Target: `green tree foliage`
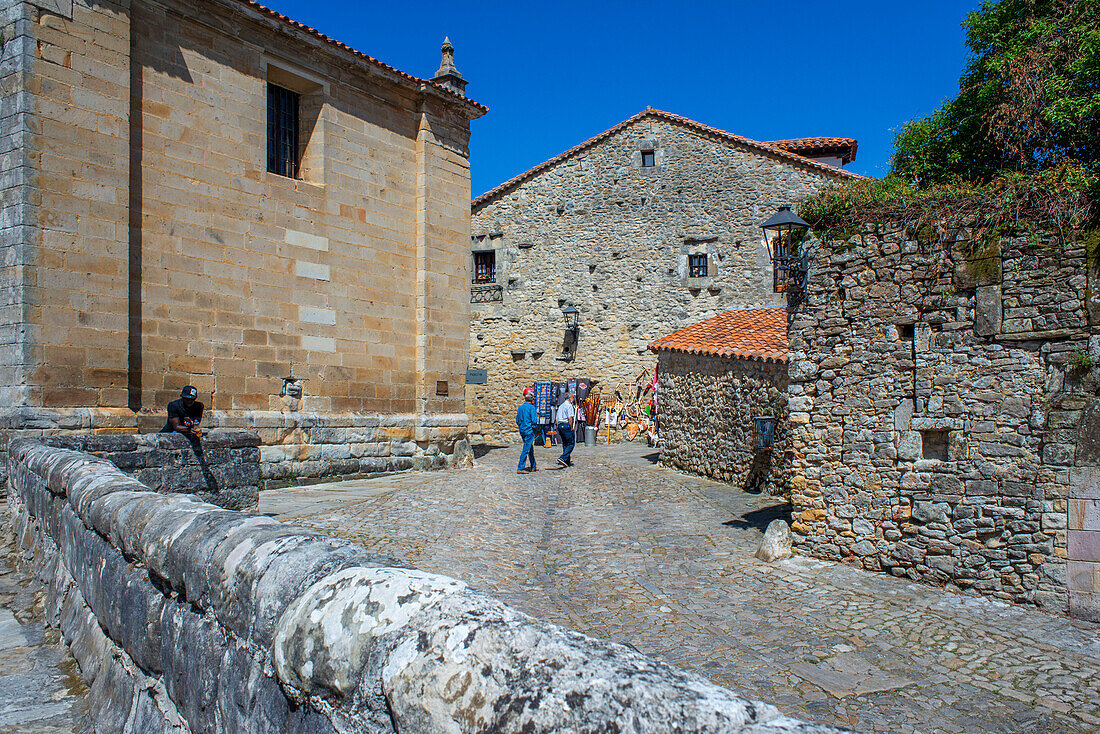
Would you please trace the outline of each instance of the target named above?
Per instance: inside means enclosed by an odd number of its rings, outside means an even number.
[[[987,0],[965,20],[968,47],[972,54],[960,80],[960,93],[930,116],[907,123],[897,134],[890,174],[921,188],[961,178],[973,181],[989,181],[1008,171],[1029,172],[1073,165],[1082,167],[1088,189],[1095,191],[1100,168],[1100,0]]]

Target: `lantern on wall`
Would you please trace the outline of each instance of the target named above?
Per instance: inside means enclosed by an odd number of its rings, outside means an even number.
[[[574,306],[570,305],[561,310],[565,319],[565,325],[563,358],[571,360],[575,357],[579,336],[579,312]]]
[[[770,253],[773,266],[773,290],[777,293],[785,292],[792,285],[796,290],[796,297],[805,287],[808,270],[808,254],[799,252],[799,245],[809,231],[809,225],[792,212],[790,205],[782,205],[778,212],[761,224]]]

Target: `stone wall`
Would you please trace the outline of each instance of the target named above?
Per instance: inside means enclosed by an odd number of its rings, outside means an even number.
[[[658,353],[659,389],[659,412],[662,439],[661,464],[728,482],[746,491],[786,495],[789,464],[787,441],[786,402],[787,365],[741,359],[663,350]],[[771,416],[777,419],[774,445],[770,451],[753,451],[753,416]]]
[[[13,444],[8,458],[13,491],[9,498],[19,538],[47,585],[46,620],[61,629],[89,686],[88,703],[97,731],[191,732],[487,732],[630,731],[665,732],[822,733],[838,731],[781,717],[773,706],[736,697],[732,692],[611,643],[600,642],[530,618],[450,578],[394,566],[354,545],[261,517],[227,511],[183,496],[156,494],[102,459],[21,439]]]
[[[132,410],[138,429],[151,429],[183,385],[194,384],[208,409],[241,416],[255,410],[333,416],[399,415],[398,424],[464,413],[463,376],[468,348],[469,122],[485,109],[433,83],[404,74],[241,0],[196,3],[189,0],[27,0],[3,5],[0,68],[6,114],[0,162],[2,284],[12,295],[0,308],[0,408]],[[301,178],[287,178],[267,171],[267,86],[270,81],[301,93]]]
[[[40,440],[46,445],[88,453],[108,460],[122,471],[155,492],[192,494],[202,500],[226,509],[243,510],[255,509],[258,503],[258,487],[260,482],[259,437],[248,431],[217,430],[207,432],[200,441],[194,442],[179,434],[93,435],[46,436]]]
[[[342,478],[351,479],[382,473],[418,469],[441,469],[472,460],[466,435],[466,414],[405,415],[385,414],[336,414],[269,411],[213,411],[205,413],[203,424],[210,429],[248,432],[259,437],[260,485],[266,488]],[[65,409],[15,408],[0,411],[0,462],[6,454],[8,442],[17,438],[63,435],[76,437],[88,434],[133,434],[138,431],[154,431],[162,427],[166,418],[133,413],[127,409]],[[6,479],[6,465],[0,464],[0,489]]]
[[[849,176],[846,172],[762,151],[723,133],[665,113],[651,110],[534,175],[474,202],[471,250],[494,251],[502,302],[474,304],[470,332],[470,367],[488,370],[487,383],[466,387],[471,435],[492,441],[515,437],[514,414],[522,387],[538,380],[590,377],[633,397],[635,379],[641,371],[653,372],[655,358],[647,346],[660,336],[732,309],[785,305],[773,291],[771,260],[759,225],[782,205],[802,200],[829,182]],[[565,322],[560,309],[569,304],[579,309],[580,340],[571,361],[562,360]],[[705,256],[708,266],[707,278],[689,278],[689,255]],[[655,150],[655,166],[641,166],[641,150]]]
[[[1088,269],[1083,248],[1046,233],[1035,243],[1025,236],[971,242],[969,231],[927,227],[918,232],[887,225],[820,248],[814,257],[806,302],[798,308],[790,326],[790,414],[794,468],[795,542],[804,552],[920,580],[1095,618],[1100,617],[1100,519],[1080,514],[1098,490],[1087,490],[1100,456],[1083,448],[1080,438],[1100,397],[1100,371],[1075,368],[1089,351],[1100,363],[1100,337],[1086,305]]]

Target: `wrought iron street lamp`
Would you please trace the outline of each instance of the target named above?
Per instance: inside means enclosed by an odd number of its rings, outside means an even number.
[[[805,280],[808,269],[808,254],[799,252],[799,245],[808,233],[809,225],[792,212],[790,205],[782,205],[778,212],[761,224],[771,255],[773,267],[773,289],[775,293],[785,292],[792,284],[800,294],[805,285]]]

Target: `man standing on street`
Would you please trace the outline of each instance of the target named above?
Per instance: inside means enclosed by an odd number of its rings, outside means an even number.
[[[537,427],[537,412],[535,406],[535,396],[533,388],[525,388],[524,393],[525,402],[519,407],[516,417],[516,422],[523,441],[523,447],[518,467],[517,474],[526,474],[537,471],[533,448]],[[530,469],[524,468],[530,456]]]
[[[563,453],[558,459],[558,464],[563,467],[572,467],[571,454],[575,445],[575,428],[576,410],[574,405],[576,398],[572,393],[568,393],[565,399],[557,409],[556,418],[556,425],[558,433],[561,438],[563,447]]]

